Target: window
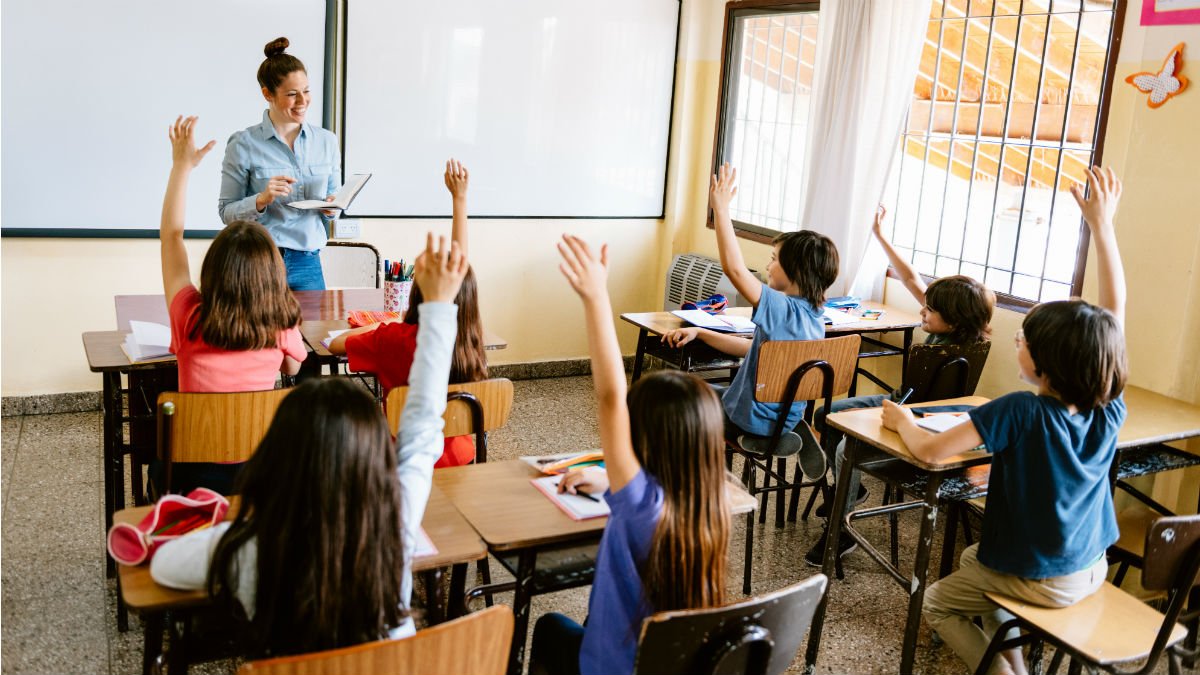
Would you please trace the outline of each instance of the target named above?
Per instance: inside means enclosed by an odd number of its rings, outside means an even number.
[[[817,3],[785,4],[767,1],[733,2],[727,6],[723,77],[717,140],[717,158],[732,163],[738,170],[739,191],[730,207],[735,228],[769,239],[779,232],[800,229],[800,198],[805,179],[805,155],[818,26]]]
[[[913,98],[884,200],[890,216],[892,243],[924,274],[932,278],[961,273],[984,281],[1011,307],[1079,295],[1086,252],[1086,229],[1068,188],[1086,182],[1086,168],[1099,161],[1114,55],[1111,50],[1124,8],[1106,0],[934,0]]]

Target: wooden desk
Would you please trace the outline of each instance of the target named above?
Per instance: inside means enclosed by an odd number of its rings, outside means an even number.
[[[515,622],[508,674],[521,675],[531,599],[535,593],[534,578],[538,553],[556,548],[598,541],[607,522],[607,517],[578,521],[572,520],[531,484],[530,480],[542,474],[521,460],[509,460],[440,469],[434,473],[434,481],[483,539],[493,554],[515,554],[517,559],[515,575],[514,602]],[[733,513],[745,513],[756,508],[756,500],[737,484],[728,483]],[[591,583],[588,576],[575,586]]]
[[[451,602],[462,595],[467,563],[485,558],[488,550],[473,529],[444,494],[434,485],[422,522],[422,527],[438,550],[436,554],[415,559],[412,566],[412,572],[426,574],[427,612],[440,618],[440,571],[446,567],[453,567]],[[183,591],[158,585],[151,577],[148,563],[136,566],[118,565],[119,596],[126,606],[142,616],[144,625],[143,673],[149,673],[152,665],[162,652],[163,618],[165,612],[207,607],[212,601],[205,590]],[[135,524],[141,521],[152,507],[147,506],[125,509],[115,514],[114,521]],[[238,504],[235,496],[225,520],[231,520],[236,514]]]
[[[901,460],[927,475],[917,546],[911,579],[897,579],[910,595],[899,672],[905,675],[912,672],[924,593],[926,588],[933,533],[938,515],[939,489],[948,478],[986,471],[992,457],[984,450],[975,450],[956,456],[938,464],[929,464],[913,457],[898,434],[883,428],[879,408],[868,408],[835,413],[827,417],[827,423],[845,433],[847,441],[844,461],[838,475],[831,516],[829,542],[836,542],[843,534],[857,539],[878,563],[897,577],[897,573],[849,525],[848,513],[850,509],[848,489],[851,474],[869,447]],[[1150,445],[1200,436],[1200,406],[1181,401],[1134,386],[1127,386],[1124,395],[1128,417],[1118,434],[1117,447],[1119,451],[1133,450]],[[812,673],[817,659],[824,616],[828,598],[828,593],[814,616],[806,659],[806,672]],[[917,408],[936,405],[980,405],[989,399],[979,397],[966,397],[946,401],[915,404]],[[823,570],[831,579],[837,568],[836,546],[826,546]],[[1114,460],[1113,471],[1114,480],[1119,461]]]
[[[621,315],[621,319],[637,327],[639,332],[632,376],[634,380],[640,377],[644,364],[644,358],[647,353],[690,372],[695,371],[735,368],[740,365],[741,359],[723,357],[697,340],[679,350],[661,345],[661,336],[670,331],[691,325],[669,312],[660,312],[626,313]],[[884,314],[878,319],[826,326],[826,337],[833,337],[854,334],[894,332],[902,332],[904,341],[902,350],[873,338],[863,338],[865,350],[860,353],[860,359],[897,355],[901,355],[905,367],[914,329],[922,324],[919,316],[877,302],[864,302],[862,308],[882,310]],[[752,312],[750,307],[738,307],[727,310],[729,315],[749,317]],[[856,392],[852,387],[851,396]]]

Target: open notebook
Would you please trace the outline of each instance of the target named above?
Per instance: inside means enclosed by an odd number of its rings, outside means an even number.
[[[165,359],[172,356],[170,350],[171,332],[168,326],[156,323],[133,320],[130,323],[131,331],[121,346],[131,363],[137,363]]]
[[[702,310],[673,310],[672,314],[695,326],[716,331],[735,333],[754,333],[755,325],[751,319],[742,316],[725,314],[717,315],[711,315]]]
[[[921,417],[918,417],[915,422],[917,426],[936,433],[940,433],[948,430],[968,421],[970,416],[965,412],[958,413],[928,413]]]
[[[287,203],[289,207],[302,210],[325,209],[346,209],[354,199],[372,174],[353,174],[336,194],[334,199],[329,202],[322,200],[303,200]]]
[[[533,486],[540,491],[553,503],[568,516],[576,521],[608,516],[611,510],[601,494],[593,495],[595,500],[582,496],[558,492],[558,484],[562,477],[557,475],[552,475],[531,479]]]

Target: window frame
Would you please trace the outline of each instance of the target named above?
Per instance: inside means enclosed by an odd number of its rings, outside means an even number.
[[[799,1],[795,0],[732,0],[725,5],[721,52],[722,56],[719,80],[718,106],[710,174],[715,174],[720,164],[721,148],[727,137],[726,127],[729,96],[736,94],[730,90],[728,76],[737,66],[733,62],[732,48],[735,41],[733,33],[736,19],[744,16],[769,15],[777,13],[795,11],[819,11],[820,0]],[[732,222],[736,237],[770,245],[783,230],[775,230],[739,220],[733,218]],[[714,230],[711,209],[706,207],[707,214],[706,227]]]
[[[729,80],[734,54],[732,54],[734,20],[746,14],[768,14],[787,11],[819,11],[820,1],[800,2],[793,0],[732,0],[726,4],[723,31],[721,68],[719,82],[718,108],[712,158],[712,172],[715,173],[720,163],[720,153],[726,137],[726,117],[729,96],[733,95]],[[1120,51],[1128,0],[1113,0],[1113,18],[1094,134],[1092,161],[1093,165],[1102,165],[1117,61]],[[1079,225],[1080,230],[1070,291],[1071,297],[1081,297],[1090,246],[1090,232],[1081,217]],[[770,244],[780,231],[734,219],[733,226],[737,237],[760,243]],[[997,307],[1021,313],[1025,313],[1040,302],[996,291]],[[711,209],[708,209],[707,228],[713,229]],[[899,278],[894,269],[889,266],[887,275],[892,278]],[[928,283],[937,278],[921,273],[922,278]]]

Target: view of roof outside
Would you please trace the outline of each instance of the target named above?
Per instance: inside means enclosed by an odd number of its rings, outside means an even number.
[[[1083,181],[1092,159],[1114,15],[1113,0],[933,0],[914,96],[884,199],[892,241],[925,275],[965,274],[981,279],[998,292],[1035,302],[1069,297],[1075,275],[1081,220],[1068,188]],[[817,37],[817,12],[747,13],[735,20],[731,47],[738,63],[729,69],[722,156],[738,168],[740,189],[732,208],[733,220],[773,230],[798,230],[805,172],[804,157]]]

